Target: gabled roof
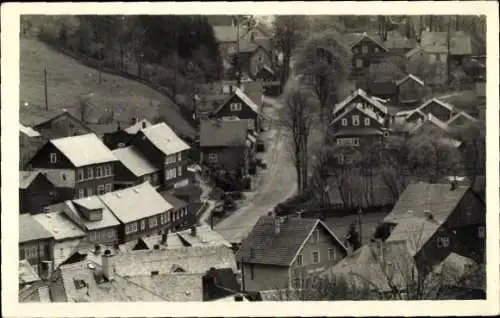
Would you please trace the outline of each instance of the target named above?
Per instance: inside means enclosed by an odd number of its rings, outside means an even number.
[[[355,98],[358,96],[362,97],[363,99],[380,110],[382,113],[387,114],[388,110],[386,106],[372,98],[364,91],[363,90],[358,88],[357,90],[352,93],[345,99],[334,107],[334,114],[335,114],[342,109],[347,105]]]
[[[229,42],[236,42],[238,38],[237,32],[238,32],[235,26],[227,25],[215,25],[217,26],[213,26],[213,28],[216,40],[220,43]]]
[[[75,184],[75,175],[74,170],[70,169],[50,169],[36,168],[33,170],[42,173],[56,188],[73,188]]]
[[[117,161],[117,159],[113,154],[94,133],[68,137],[50,140],[50,143],[60,151],[75,167],[79,167],[96,164]]]
[[[32,215],[28,214],[20,214],[19,217],[19,243],[29,242],[29,241],[49,239],[53,238],[53,235],[48,231],[39,223],[35,219]]]
[[[19,124],[19,131],[25,135],[29,137],[39,137],[41,136],[39,132],[30,127]]]
[[[145,182],[139,185],[121,190],[110,192],[100,196],[101,200],[108,209],[124,224],[139,220],[145,218],[158,215],[166,212],[172,209],[172,205],[165,201],[161,195],[153,188],[149,182]]]
[[[400,80],[396,81],[396,85],[399,86],[408,80],[412,80],[419,84],[420,86],[424,86],[424,82],[419,78],[416,76],[412,74],[409,74]]]
[[[22,284],[29,284],[41,280],[39,276],[35,270],[29,263],[27,260],[20,260],[19,263],[19,283]]]
[[[260,107],[248,96],[239,88],[238,88],[234,91],[234,95],[238,97],[244,103],[249,107],[256,113],[259,114],[260,112]],[[226,101],[226,103],[222,103],[214,112],[214,114],[218,113],[227,103]]]
[[[139,177],[153,173],[159,170],[151,163],[138,151],[132,146],[127,147],[114,149],[113,153],[122,164],[131,172],[136,176]]]
[[[146,119],[143,119],[125,129],[124,130],[128,133],[132,135],[135,134],[142,129],[144,124],[147,127],[149,127],[153,125],[151,122]]]
[[[434,102],[443,107],[448,109],[449,111],[453,111],[455,110],[454,106],[441,100],[436,98],[431,98],[433,99],[428,100],[425,102],[420,106],[417,109],[421,110],[425,108],[428,105]]]
[[[33,216],[35,220],[43,226],[47,231],[51,233],[56,241],[61,240],[84,237],[85,233],[72,221],[62,212],[60,211],[58,212],[54,212],[38,214]]]
[[[416,217],[425,217],[426,212],[431,213],[434,219],[441,224],[445,222],[453,211],[456,206],[462,199],[469,189],[468,187],[464,187],[458,186],[455,190],[451,190],[450,184],[433,184],[421,182],[408,185],[399,198],[391,212],[384,220],[384,222],[393,223],[399,223],[401,219],[408,218],[410,214]]]
[[[158,274],[172,274],[174,270],[180,268],[187,274],[204,274],[212,268],[219,269],[230,268],[236,270],[236,263],[233,251],[229,248],[224,246],[194,246],[192,247],[185,247],[172,249],[148,250],[139,250],[117,254],[113,257],[116,265],[116,274],[126,276],[150,275],[152,271],[158,271]]]
[[[41,172],[35,171],[19,171],[19,187],[20,189],[24,189],[28,188],[31,184],[36,178],[40,173]]]
[[[37,122],[37,123],[33,125],[33,129],[34,127],[35,129],[41,126],[51,122],[60,118],[61,117],[65,116],[77,122],[83,127],[88,130],[88,133],[93,133],[93,130],[91,129],[87,126],[80,120],[74,116],[66,110],[61,111],[59,114],[41,122]]]
[[[229,121],[217,120],[202,120],[200,123],[200,147],[214,147],[218,146],[233,147],[242,147],[246,145],[247,134],[248,125],[246,121],[240,120]]]
[[[375,43],[383,49],[383,50],[388,51],[388,50],[381,41],[375,37],[370,35],[365,32],[366,33],[348,33],[343,35],[343,38],[346,45],[350,48],[354,47],[356,45],[364,39],[366,38],[370,40]]]
[[[450,118],[450,120],[445,124],[449,125],[453,123],[455,121],[461,117],[463,117],[472,122],[474,122],[478,121],[477,119],[471,116],[465,112],[464,111],[460,111],[462,112],[459,112]]]
[[[167,126],[164,122],[151,126],[141,130],[144,135],[156,148],[166,155],[176,154],[176,153],[190,149],[190,146],[186,143],[179,137],[175,133],[169,126]]]
[[[280,232],[276,235],[274,226],[275,218],[272,216],[261,216],[246,239],[242,243],[237,253],[236,257],[238,261],[243,260],[250,263],[274,265],[281,266],[290,266],[314,230],[319,227],[323,227],[339,245],[339,246],[345,250],[345,248],[341,241],[335,235],[321,220],[289,217],[280,224]]]
[[[332,125],[340,120],[345,116],[350,113],[354,110],[358,110],[371,118],[381,124],[385,123],[384,122],[384,119],[372,110],[365,108],[361,105],[352,104],[352,105],[347,106],[342,113],[337,115],[331,123]]]

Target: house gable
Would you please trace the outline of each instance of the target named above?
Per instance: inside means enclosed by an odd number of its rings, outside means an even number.
[[[350,105],[355,104],[360,104],[365,107],[367,106],[372,107],[374,111],[383,117],[387,115],[388,111],[387,107],[370,97],[369,97],[367,93],[360,89],[358,89],[345,99],[334,107],[334,116],[344,109]]]
[[[383,120],[373,109],[375,108],[367,108],[363,109],[362,107],[353,104],[347,107],[345,112],[337,116],[332,122],[332,127],[335,132],[342,129],[361,129],[365,128],[380,129],[383,127]],[[357,125],[356,123],[355,116],[358,116]],[[371,107],[368,105],[364,107]]]
[[[28,163],[27,165],[36,168],[59,169],[74,169],[75,167],[67,157],[49,141],[43,146],[42,146]],[[51,154],[56,154],[56,163],[51,163]]]
[[[367,55],[377,54],[388,51],[382,44],[370,37],[365,35],[366,36],[361,37],[360,40],[351,44],[351,49],[354,54],[358,54]],[[362,52],[364,44],[368,46],[368,52],[364,53]],[[377,49],[375,48],[378,48],[378,52],[376,51]]]
[[[251,118],[252,117],[256,117],[257,115],[253,109],[243,100],[235,94],[230,98],[215,111],[214,115],[219,118],[224,117],[237,117],[241,119]],[[235,111],[231,110],[231,104],[237,104],[241,104],[241,110]]]
[[[57,138],[68,137],[76,135],[81,135],[90,133],[94,133],[94,131],[85,125],[78,119],[67,112],[63,112],[63,113],[52,118],[44,122],[40,123],[33,127],[35,129],[41,133],[45,138],[53,139]]]
[[[453,110],[451,105],[447,107],[447,104],[441,103],[436,100],[431,100],[418,108],[420,111],[426,114],[431,114],[435,117],[444,122],[446,122],[450,120],[453,114]]]

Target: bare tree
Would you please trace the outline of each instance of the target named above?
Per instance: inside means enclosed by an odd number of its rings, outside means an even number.
[[[315,102],[308,90],[295,86],[285,95],[284,107],[282,111],[280,122],[286,133],[288,133],[291,143],[292,153],[297,175],[298,190],[301,192],[305,190],[308,184],[307,180],[308,172],[308,142],[311,131],[316,121],[315,106]]]

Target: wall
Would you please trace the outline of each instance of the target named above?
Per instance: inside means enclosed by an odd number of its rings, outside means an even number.
[[[242,267],[244,284],[245,291],[250,292],[255,292],[264,290],[268,290],[279,289],[288,287],[289,283],[289,269],[285,267],[257,264],[253,264],[253,271],[254,275],[252,280],[251,273],[251,265],[248,263],[243,263]]]
[[[313,276],[318,272],[322,272],[331,267],[345,257],[345,252],[338,242],[329,235],[324,227],[319,227],[319,240],[316,239],[316,234],[314,231],[307,241],[302,249],[298,252],[302,257],[302,265],[297,264],[297,258],[292,265],[292,284],[296,283],[295,279],[306,279],[309,277]],[[319,252],[319,263],[314,265],[312,252]],[[329,258],[329,249],[334,248],[334,257],[331,261]]]
[[[100,229],[89,231],[87,233],[87,237],[88,241],[94,244],[100,244],[105,245],[112,246],[118,243],[119,239],[118,234],[118,226],[116,227],[111,227]]]
[[[242,168],[245,163],[245,147],[205,147],[201,149],[202,151],[202,163],[208,165],[221,169],[231,171],[236,171],[241,168]],[[216,153],[218,157],[218,161],[214,163],[208,161],[208,157],[210,153]]]
[[[62,241],[56,241],[54,245],[54,268],[57,268],[60,264],[66,260],[71,256],[82,241],[82,238],[72,238],[74,239],[69,239]]]
[[[399,100],[399,102],[411,101],[415,100],[419,101],[423,98],[422,86],[421,86],[413,80],[412,79],[408,79],[403,83],[399,86],[398,96]]]
[[[43,147],[39,150],[29,163],[32,167],[36,168],[59,169],[74,169],[73,165],[59,150],[55,148],[52,144],[48,143]],[[50,163],[50,153],[57,153],[57,161],[54,163]]]
[[[89,196],[88,189],[92,189],[92,193],[93,195],[97,194],[97,190],[98,186],[103,185],[103,186],[107,185],[111,185],[111,191],[113,191],[114,179],[113,173],[114,171],[114,167],[116,163],[104,163],[106,164],[91,165],[85,166],[77,169],[76,174],[75,197],[79,198],[79,190],[83,189],[84,191],[85,197]],[[93,179],[87,179],[79,181],[78,178],[78,169],[85,169],[85,176],[87,172],[86,168],[93,169]],[[104,171],[104,166],[109,165],[111,168],[111,175],[104,177],[96,178],[96,168],[101,167],[102,174]],[[104,191],[108,192],[105,187],[104,186]]]
[[[157,226],[150,227],[149,221],[150,217],[135,221],[137,224],[137,231],[132,233],[126,234],[125,230],[125,226],[123,223],[120,227],[120,243],[137,240],[140,236],[141,237],[149,235],[154,235],[159,234],[159,232],[171,227],[171,222],[169,221],[167,215],[167,222],[164,224],[161,223],[161,218],[159,214],[153,217],[157,219]],[[141,230],[141,225],[140,227],[141,220],[144,220],[145,228]]]
[[[53,193],[55,189],[52,183],[51,183],[43,176],[39,174],[33,181],[27,189],[19,189],[20,213],[27,213],[34,214],[43,212],[43,208],[51,204],[52,200]]]
[[[19,163],[20,163],[19,168],[22,170],[27,163],[36,153],[39,148],[43,145],[41,137],[29,137],[22,133],[20,133],[19,140],[19,144],[20,154]]]
[[[20,243],[19,246],[19,254],[20,260],[26,259],[30,264],[34,266],[35,270],[39,270],[38,266],[35,266],[42,261],[53,261],[53,246],[54,244],[53,239],[46,239],[44,240],[32,241]],[[38,252],[29,257],[25,253],[25,249],[30,247],[36,249]]]
[[[226,103],[222,109],[220,109],[218,113],[213,116],[217,118],[236,116],[240,118],[241,119],[254,119],[254,120],[257,125],[257,114],[249,107],[239,98],[235,95],[227,102]],[[242,110],[240,111],[231,111],[230,108],[230,104],[233,103],[242,103]]]
[[[424,114],[432,113],[433,116],[445,122],[449,120],[452,116],[451,111],[444,107],[434,102],[432,102],[422,109],[421,110]]]
[[[178,153],[174,155],[176,156],[175,162],[168,164],[167,165],[165,161],[165,172],[166,170],[175,168],[176,170],[176,177],[172,179],[167,180],[165,179],[165,184],[167,188],[169,188],[175,186],[175,184],[180,182],[185,179],[188,178],[187,171],[188,160],[189,152],[191,150],[186,150],[181,152],[181,159],[179,162]],[[182,173],[179,176],[179,169],[180,168]],[[166,179],[166,171],[165,173],[165,177]]]

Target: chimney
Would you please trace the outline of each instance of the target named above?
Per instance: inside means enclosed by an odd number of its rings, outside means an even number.
[[[145,121],[142,122],[142,127],[143,129],[146,128],[147,125]]]
[[[192,226],[191,229],[190,235],[194,237],[197,235],[197,231],[196,226]]]
[[[94,253],[97,255],[99,255],[101,250],[101,246],[99,244],[95,244],[94,249]]]
[[[113,255],[110,250],[105,250],[102,256],[102,266],[103,276],[109,281],[113,280],[114,278],[114,270],[112,262]]]
[[[274,219],[274,226],[275,234],[279,234],[280,233],[281,221],[279,216],[275,216]]]
[[[450,183],[450,191],[452,191],[456,190],[457,186],[457,184],[456,180],[452,180]]]

